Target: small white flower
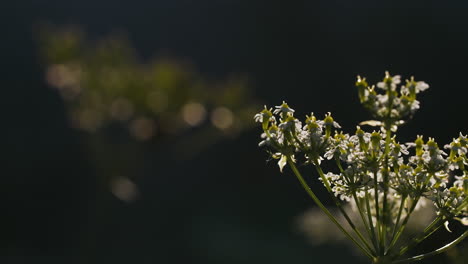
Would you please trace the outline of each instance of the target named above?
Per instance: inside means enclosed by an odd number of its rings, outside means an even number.
[[[400,75],[390,76],[391,75],[387,72],[386,71],[386,75],[383,82],[379,82],[377,85],[378,88],[385,90],[388,88],[386,83],[385,82],[386,80],[387,82],[388,78],[391,78],[390,87],[391,90],[395,90],[397,85],[401,83],[401,77]]]
[[[453,184],[453,186],[457,187],[458,188],[463,188],[464,186],[464,182],[468,180],[468,177],[465,175],[461,176],[455,176],[455,180],[456,179]]]
[[[271,108],[269,110],[265,105],[264,108],[261,112],[257,113],[254,117],[255,122],[262,123],[266,121],[266,120],[274,122],[275,121],[275,117],[273,115],[272,117]]]
[[[290,108],[286,102],[284,100],[283,103],[279,106],[275,106],[274,114],[280,114],[278,113],[285,114],[291,113],[291,114],[295,112],[294,109]]]
[[[459,167],[458,163],[456,163],[450,162],[448,166],[449,170],[453,171],[459,169]]]
[[[446,149],[449,149],[453,152],[459,155],[463,155],[467,153],[467,148],[462,146],[460,139],[453,139],[453,141],[451,144],[447,144],[443,147]]]
[[[429,88],[429,85],[426,83],[422,81],[419,81],[416,83],[415,92],[418,93],[425,90]]]
[[[327,127],[328,125],[328,127],[341,128],[341,126],[335,121],[334,120],[332,117],[330,112],[328,112],[323,121],[323,125]]]
[[[302,129],[302,123],[297,119],[291,116],[278,125],[278,129],[279,128],[284,132],[289,130],[294,131],[300,132]]]
[[[260,123],[262,123],[264,118],[264,115],[261,113],[257,113],[254,117],[254,121]]]

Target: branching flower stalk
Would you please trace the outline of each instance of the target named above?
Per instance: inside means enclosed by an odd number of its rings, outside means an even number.
[[[440,248],[425,254],[409,257],[404,254],[430,236],[443,225],[448,229],[448,221],[457,220],[468,226],[467,196],[468,190],[468,159],[466,155],[468,151],[468,137],[461,134],[450,143],[444,146],[447,152],[441,150],[433,137],[425,140],[423,136],[417,136],[414,142],[402,144],[397,141],[396,134],[398,127],[411,119],[420,105],[416,95],[430,87],[425,82],[415,81],[413,77],[402,85],[400,75],[392,76],[386,71],[384,79],[375,86],[369,86],[364,78],[358,76],[356,84],[360,101],[370,112],[375,120],[361,122],[360,125],[367,125],[380,128],[371,132],[366,132],[358,126],[355,133],[351,135],[340,130],[340,126],[329,113],[321,120],[316,118],[312,112],[303,122],[294,116],[294,110],[285,102],[273,109],[266,107],[253,118],[262,125],[263,132],[259,146],[267,147],[272,157],[277,160],[281,172],[288,165],[310,197],[330,219],[374,264],[407,263],[423,259],[443,252],[459,243],[468,235],[468,230],[452,242]],[[349,226],[345,228],[323,204],[311,188],[297,167],[298,163],[313,166],[323,184]],[[411,217],[429,199],[435,204],[436,218],[418,235],[408,242],[400,240]],[[344,203],[351,203],[353,209],[358,211],[361,223],[355,224],[344,208]],[[323,159],[336,163],[337,171],[324,172],[321,166]],[[361,225],[364,230],[356,227]]]

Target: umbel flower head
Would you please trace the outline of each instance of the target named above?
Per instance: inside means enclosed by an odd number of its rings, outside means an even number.
[[[357,77],[356,85],[360,101],[376,120],[365,121],[360,124],[375,126],[381,128],[366,132],[358,126],[354,134],[345,134],[329,112],[321,120],[311,113],[303,122],[294,116],[295,112],[285,101],[274,109],[266,108],[254,117],[255,121],[261,123],[263,131],[259,145],[268,149],[274,159],[279,159],[278,163],[281,173],[288,164],[304,188],[319,207],[356,246],[375,263],[403,263],[421,259],[441,252],[461,241],[468,235],[468,230],[450,244],[433,252],[408,258],[403,257],[405,253],[444,225],[448,228],[449,221],[457,220],[463,225],[468,225],[467,199],[468,189],[468,175],[467,166],[468,138],[462,134],[441,150],[435,139],[417,135],[414,142],[402,143],[398,142],[396,135],[397,128],[412,118],[420,106],[417,95],[430,87],[425,82],[417,81],[412,77],[402,85],[400,75],[391,76],[387,71],[382,81],[375,86],[369,86],[365,78]],[[301,163],[315,167],[319,178],[353,232],[348,232],[336,219],[317,197],[295,164]],[[410,241],[400,241],[410,217],[425,205],[422,201],[433,201],[436,218],[421,233]],[[351,207],[360,217],[360,223],[356,225],[356,219],[351,219],[344,207],[344,203],[352,203]],[[334,163],[337,170],[324,172],[320,166],[324,160]]]
[[[428,84],[422,81],[416,82],[412,76],[404,85],[398,86],[401,82],[401,78],[399,75],[391,76],[387,71],[382,82],[377,83],[377,91],[374,86],[369,87],[365,78],[358,77],[356,83],[360,100],[364,107],[368,109],[374,118],[375,118],[379,121],[374,124],[379,125],[383,122],[387,125],[392,124],[390,128],[395,132],[397,127],[413,116],[416,111],[420,108],[420,103],[417,99],[417,94],[429,88]],[[384,92],[379,94],[379,90]]]

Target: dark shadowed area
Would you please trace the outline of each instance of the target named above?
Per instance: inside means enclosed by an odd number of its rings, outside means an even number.
[[[196,73],[212,83],[223,82],[231,76],[244,76],[248,81],[248,95],[259,105],[275,106],[286,100],[301,118],[312,111],[319,117],[330,111],[346,132],[354,132],[356,124],[371,117],[360,105],[354,83],[357,74],[365,76],[372,83],[380,81],[385,71],[425,81],[432,87],[420,97],[421,108],[412,122],[401,128],[399,141],[412,141],[419,133],[436,138],[441,146],[468,129],[466,81],[468,54],[468,1],[301,1],[231,0],[81,1],[5,1],[0,9],[1,40],[0,45],[2,99],[2,159],[0,191],[0,263],[31,263],[246,263],[367,263],[365,258],[341,244],[312,245],[298,229],[295,219],[313,205],[289,169],[280,174],[275,160],[267,162],[268,154],[258,147],[260,128],[252,124],[234,135],[225,136],[193,152],[188,151],[191,146],[199,146],[199,138],[190,136],[199,131],[195,128],[157,141],[132,141],[111,126],[101,138],[96,139],[70,125],[66,102],[46,80],[47,62],[41,53],[40,30],[45,26],[75,26],[86,32],[90,44],[112,34],[124,36],[133,48],[140,63],[148,63],[155,58],[169,58],[188,63]],[[111,191],[101,183],[103,170],[132,180],[131,186],[138,191],[131,199],[122,199],[120,189]],[[419,263],[466,263],[466,241],[457,250]],[[438,239],[429,240],[416,249],[421,252],[440,246],[440,241],[449,241],[456,236],[442,230]],[[98,153],[93,147],[96,141],[105,143]],[[327,202],[325,191],[319,192]],[[322,188],[317,180],[314,186]]]

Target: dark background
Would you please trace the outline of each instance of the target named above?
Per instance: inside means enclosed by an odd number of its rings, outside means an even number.
[[[40,59],[36,30],[41,23],[60,25],[79,25],[94,38],[116,31],[125,32],[143,60],[163,54],[190,61],[207,77],[217,79],[232,73],[246,73],[251,80],[253,94],[268,105],[276,105],[285,99],[301,116],[313,110],[318,116],[331,111],[347,132],[352,132],[356,123],[370,118],[359,105],[353,84],[357,74],[365,75],[373,83],[381,79],[385,70],[428,82],[431,88],[421,96],[421,109],[412,122],[401,129],[400,141],[412,140],[418,134],[436,137],[441,147],[461,131],[467,132],[466,95],[468,44],[468,1],[243,1],[239,0],[73,1],[4,1],[0,8],[1,41],[0,46],[2,129],[2,153],[0,191],[0,263],[339,263],[345,259],[350,263],[365,263],[344,246],[332,245],[313,247],[306,243],[304,236],[294,230],[293,219],[312,204],[289,171],[281,175],[273,161],[265,165],[266,153],[257,147],[259,129],[248,131],[237,138],[216,144],[190,160],[181,160],[160,150],[156,153],[147,150],[140,173],[145,176],[137,183],[141,190],[141,199],[131,204],[126,204],[105,193],[104,205],[96,205],[97,188],[95,170],[82,147],[82,135],[68,126],[64,104],[56,92],[47,86],[43,77],[44,69]]]

